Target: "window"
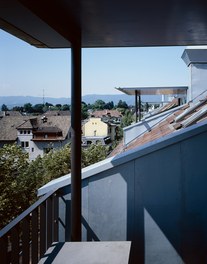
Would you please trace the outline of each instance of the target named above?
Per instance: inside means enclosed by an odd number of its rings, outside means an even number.
[[[31,151],[34,152],[34,148],[31,148]]]
[[[21,147],[24,148],[28,148],[29,146],[29,141],[22,141],[21,143]]]
[[[24,134],[26,134],[26,132],[28,131],[24,130]]]
[[[23,132],[24,131],[20,130],[20,134],[23,134]]]
[[[50,151],[54,149],[52,148],[43,148],[44,155],[45,154],[46,154],[50,152]]]
[[[30,130],[28,130],[28,134],[30,134]]]

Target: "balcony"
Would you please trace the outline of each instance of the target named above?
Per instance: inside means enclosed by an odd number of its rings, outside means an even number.
[[[205,121],[143,146],[87,167],[82,172],[82,240],[91,242],[106,241],[132,241],[130,255],[130,263],[206,263],[206,237],[207,233],[206,222],[207,211],[205,206],[207,197],[206,188],[206,177],[207,173],[205,149],[207,142],[207,122]],[[44,256],[47,249],[52,246],[52,242],[68,242],[70,238],[70,216],[71,196],[70,175],[66,175],[40,188],[38,194],[41,198],[34,205],[11,223],[0,232],[1,246],[1,260],[5,263],[21,263],[35,263]]]
[[[72,74],[71,78],[72,102],[71,116],[72,138],[72,175],[67,175],[44,186],[39,191],[40,199],[26,211],[6,227],[0,231],[0,259],[2,263],[37,263],[54,242],[66,243],[70,241],[71,214],[74,208],[73,199],[71,199],[72,186],[76,186],[75,198],[80,198],[79,191],[81,136],[81,67],[81,47],[125,47],[187,45],[206,45],[206,17],[207,5],[201,1],[194,2],[190,1],[186,6],[186,1],[166,1],[163,5],[163,1],[132,1],[128,4],[124,1],[68,1],[42,1],[10,0],[1,2],[0,17],[0,27],[21,39],[39,48],[71,48]],[[83,170],[81,183],[82,197],[81,223],[83,241],[131,241],[130,263],[203,263],[207,262],[206,192],[206,177],[207,173],[206,158],[207,123],[203,122],[155,141],[144,146],[98,163]],[[197,25],[202,25],[199,30]]]

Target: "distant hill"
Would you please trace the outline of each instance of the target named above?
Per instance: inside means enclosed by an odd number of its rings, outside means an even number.
[[[91,94],[89,95],[85,95],[82,97],[82,101],[83,101],[88,104],[88,103],[92,104],[98,99],[102,100],[107,103],[108,102],[113,101],[115,105],[116,104],[117,104],[119,100],[125,101],[129,105],[134,105],[134,96],[130,96],[125,94],[116,94],[110,95],[112,94],[106,95],[95,94]],[[43,102],[43,98],[41,97],[25,96],[0,96],[0,107],[4,104],[9,108],[11,108],[15,106],[22,106],[26,103],[30,103],[33,105],[38,104],[42,104]],[[59,98],[45,97],[45,101],[54,105],[57,104],[71,104],[71,99],[69,98]],[[161,96],[157,95],[159,96],[143,96],[142,99],[143,102],[160,102],[161,100]]]

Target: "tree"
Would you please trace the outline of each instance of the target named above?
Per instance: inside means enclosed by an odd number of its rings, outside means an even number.
[[[93,109],[99,110],[103,110],[105,107],[105,102],[104,101],[99,99],[100,100],[96,100],[93,106],[95,108]]]
[[[114,108],[114,102],[112,101],[109,102],[105,104],[105,109],[106,109],[110,110]]]
[[[28,155],[22,152],[21,148],[16,145],[4,145],[0,150],[0,220],[1,218],[0,225],[0,229],[6,224],[14,217],[15,217],[28,207],[27,198],[25,194],[25,190],[22,185],[22,173],[27,169],[28,163]]]
[[[109,150],[108,147],[104,146],[100,144],[92,144],[87,148],[82,150],[82,168],[90,165],[100,161],[106,158],[108,154]]]
[[[28,103],[24,104],[24,111],[27,113],[32,113],[33,112],[33,108],[31,103]]]
[[[120,99],[117,105],[117,108],[121,108],[128,109],[128,106],[126,102],[121,100]]]
[[[88,112],[88,108],[86,103],[84,102],[82,102],[81,113],[81,118],[82,120],[87,119],[89,115]]]
[[[12,109],[12,111],[16,111],[23,112],[24,108],[21,106],[14,106]]]
[[[64,104],[63,106],[62,104],[62,109],[63,111],[70,110],[70,108],[69,104]]]
[[[122,117],[121,126],[122,128],[128,126],[132,124],[133,121],[134,123],[134,118],[132,112],[130,110],[126,110],[124,116]]]
[[[58,110],[60,110],[62,106],[61,104],[57,104],[55,105]]]
[[[43,108],[44,110],[44,104],[37,104],[33,106],[33,111],[34,113],[38,113],[42,114],[44,112]]]
[[[4,104],[2,104],[1,110],[4,111],[8,111],[9,110],[7,106]]]
[[[71,172],[71,149],[70,144],[66,144],[63,148],[51,151],[42,157],[38,156],[34,161],[28,162],[28,154],[22,151],[21,147],[14,145],[4,145],[4,147],[0,149],[0,220],[0,229],[7,224],[14,218],[29,207],[37,199],[36,194],[38,188],[54,179],[67,174]],[[108,147],[92,144],[90,147],[82,151],[82,168],[90,165],[101,160],[105,159],[108,153]]]
[[[51,109],[52,109],[53,105],[53,104],[47,102],[44,104],[43,111],[45,112]]]

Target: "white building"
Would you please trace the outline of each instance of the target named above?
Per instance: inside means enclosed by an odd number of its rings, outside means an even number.
[[[44,117],[46,116],[28,117],[15,117],[5,116],[0,121],[0,148],[5,144],[12,143],[16,142],[25,151],[29,154],[29,159],[34,160],[38,155],[43,156],[44,153],[48,153],[52,149],[60,148],[66,144],[70,141],[70,116],[52,116]]]

